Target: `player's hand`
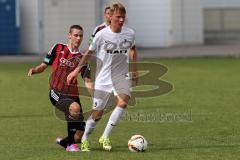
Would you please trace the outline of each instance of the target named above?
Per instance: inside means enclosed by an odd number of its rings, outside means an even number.
[[[138,71],[136,70],[132,72],[132,81],[136,82],[135,83],[136,86],[138,83]]]
[[[76,83],[78,74],[78,72],[74,71],[72,71],[67,77],[67,83],[68,85]]]
[[[35,69],[33,68],[31,68],[30,70],[29,68],[28,75],[30,77],[34,74],[33,70]]]

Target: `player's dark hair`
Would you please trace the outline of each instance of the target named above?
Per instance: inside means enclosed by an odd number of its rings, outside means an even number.
[[[111,9],[110,6],[106,6],[104,12],[105,14],[107,10]]]
[[[73,32],[72,31],[72,29],[75,29],[83,31],[83,28],[79,25],[72,25],[69,29],[69,33]]]

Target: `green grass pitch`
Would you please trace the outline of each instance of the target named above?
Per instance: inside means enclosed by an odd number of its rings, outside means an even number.
[[[28,78],[27,73],[28,69],[37,64],[0,64],[0,160],[7,160],[21,159],[28,160],[55,160],[64,159],[75,160],[80,159],[84,160],[88,159],[95,160],[118,160],[122,159],[127,160],[161,160],[214,160],[219,159],[223,160],[227,159],[231,160],[240,158],[240,86],[240,76],[239,72],[240,64],[240,59],[222,58],[195,58],[191,59],[173,59],[153,60],[168,67],[168,72],[160,78],[174,84],[174,90],[167,94],[150,98],[137,99],[137,105],[133,107],[128,107],[126,116],[114,130],[111,137],[113,148],[111,152],[102,151],[98,144],[98,139],[101,135],[109,116],[109,113],[102,119],[90,137],[92,151],[88,153],[79,152],[77,153],[70,153],[66,152],[55,143],[55,137],[66,135],[65,123],[57,118],[54,114],[53,109],[48,98],[48,80],[49,70],[45,73]],[[127,141],[134,134],[142,134],[147,139],[149,143],[147,151],[143,153],[131,153],[127,147]],[[91,105],[91,99],[82,97],[82,103],[85,111],[89,109]]]

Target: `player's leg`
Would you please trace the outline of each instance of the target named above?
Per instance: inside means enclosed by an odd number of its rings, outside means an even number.
[[[74,143],[81,143],[81,139],[84,132],[85,131],[77,130],[75,131],[71,131],[73,132],[72,135],[74,135]],[[60,145],[66,149],[69,143],[69,139],[68,137],[70,136],[68,136],[64,138],[58,138],[56,139],[56,143]],[[70,127],[68,127],[68,132],[70,131]],[[67,126],[70,126],[68,125],[69,123],[67,122]]]
[[[60,110],[65,113],[65,118],[67,122],[67,128],[68,136],[61,140],[57,142],[59,144],[65,148],[66,148],[67,151],[79,151],[78,147],[77,147],[76,143],[81,142],[81,138],[84,131],[85,126],[85,122],[83,122],[83,116],[80,101],[78,97],[76,98],[69,97],[65,95],[61,95],[58,101],[55,106]],[[78,131],[80,132],[75,132]]]
[[[112,131],[112,129],[116,126],[118,122],[121,118],[124,112],[124,110],[127,106],[127,104],[129,100],[130,97],[127,95],[120,95],[122,96],[117,96],[117,105],[113,111],[110,116],[107,124],[103,133],[103,134],[99,140],[99,142],[102,146],[104,150],[106,150],[110,151],[112,147],[110,141],[109,137]]]
[[[59,110],[64,113],[65,112],[65,108],[59,107],[57,105],[61,99],[60,100],[61,95],[53,90],[50,90],[49,94],[49,98],[51,102],[53,105],[54,106]],[[56,138],[56,143],[60,145],[65,149],[67,148],[68,144],[68,139],[69,139],[67,135],[65,138],[59,138],[61,137]],[[57,116],[61,119],[62,117],[61,116],[57,114]]]
[[[80,102],[78,103],[74,101],[69,105],[68,112],[66,112],[66,117],[68,128],[68,146],[66,149],[66,150],[73,151],[78,151],[78,146],[77,148],[76,143],[80,143],[81,141],[82,136],[85,129],[85,122],[83,122],[83,116],[81,108]]]
[[[85,131],[83,135],[82,140],[81,150],[84,151],[90,151],[90,146],[88,140],[88,138],[90,134],[94,129],[97,123],[101,118],[103,114],[104,110],[105,107],[111,95],[110,93],[99,89],[100,87],[96,87],[95,85],[94,97],[93,102],[93,107],[92,112],[90,116],[86,122],[86,124]],[[104,87],[101,88],[104,88],[106,90],[110,88],[106,86]]]
[[[91,116],[90,116],[86,122],[86,125],[84,133],[82,137],[81,151],[90,151],[90,145],[88,141],[88,138],[91,133],[94,129],[97,123],[101,118],[103,113],[103,110],[92,110]]]
[[[99,140],[99,142],[103,147],[104,150],[111,150],[112,147],[110,142],[109,137],[111,133],[113,128],[117,125],[118,122],[122,116],[124,112],[124,110],[127,106],[131,95],[130,90],[131,84],[130,86],[130,81],[124,78],[120,80],[115,82],[114,85],[115,90],[114,91],[117,96],[117,104],[115,108],[111,114],[108,122],[103,133],[103,134]]]
[[[68,130],[68,136],[62,139],[63,138],[58,138],[57,137],[56,142],[63,147],[68,150],[70,150],[70,148],[69,148],[67,149],[68,146],[72,146],[70,145],[68,145],[70,140],[69,141],[69,137],[70,137],[74,136],[74,141],[71,142],[71,144],[74,144],[81,143],[81,139],[84,132],[85,131],[78,130],[74,131],[76,130],[71,130],[70,126],[69,128],[70,124],[69,126],[70,123],[67,122]],[[75,145],[72,147],[71,148],[73,148],[72,151],[74,150],[77,151],[78,149],[79,148]],[[76,124],[77,126],[77,123]]]
[[[97,123],[101,118],[103,113],[103,110],[92,110],[91,116],[90,116],[86,122],[86,126],[85,131],[83,135],[82,140],[83,141],[88,139],[89,135],[94,129]]]
[[[102,136],[105,137],[109,137],[110,133],[114,126],[116,126],[118,121],[119,121],[122,116],[124,112],[124,110],[127,106],[128,102],[130,98],[128,95],[120,95],[122,96],[117,96],[117,105],[111,114],[109,120]]]

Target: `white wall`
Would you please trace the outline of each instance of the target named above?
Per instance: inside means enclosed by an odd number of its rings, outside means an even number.
[[[81,46],[81,50],[85,50],[87,46],[88,40],[95,26],[95,2],[91,0],[92,1],[87,1],[73,0],[69,1],[63,0],[44,0],[44,52],[48,51],[51,47],[53,45],[58,42],[68,43],[67,42],[67,37],[68,31],[70,26],[74,24],[78,24],[82,26],[84,30],[84,39]]]
[[[22,52],[25,53],[38,53],[40,48],[39,43],[39,36],[38,32],[39,32],[38,13],[38,0],[20,0],[20,28],[20,47]]]
[[[187,45],[202,44],[203,42],[203,13],[202,9],[201,2],[200,0],[181,0],[175,1],[177,0],[172,0],[172,6],[171,10],[172,16],[172,26],[171,31],[169,36],[171,36],[172,40],[171,45]]]
[[[204,8],[231,8],[240,7],[240,0],[201,0],[201,2]]]
[[[96,16],[95,9],[95,1],[92,0],[88,1],[73,0],[69,1],[63,0],[20,0],[20,21],[21,26],[20,30],[21,42],[21,51],[24,53],[45,53],[49,51],[54,44],[60,42],[67,43],[67,36],[69,27],[74,24],[80,24],[84,29],[84,38],[83,42],[81,46],[81,50],[85,50],[87,46],[88,40],[96,24],[95,23]],[[42,19],[42,25],[40,25],[40,19]]]
[[[84,28],[84,40],[81,49],[85,50],[87,45],[88,39],[96,25],[101,21],[100,15],[103,11],[104,6],[112,1],[108,0],[101,0],[97,1],[93,0],[86,1],[80,0],[73,0],[69,1],[63,0],[20,0],[21,14],[21,48],[24,53],[47,53],[53,44],[60,42],[67,43],[67,33],[70,25],[79,24]],[[202,29],[203,25],[202,18],[201,2],[209,0],[148,0],[150,1],[142,0],[119,0],[126,6],[127,12],[127,16],[126,25],[132,28],[136,31],[136,45],[139,47],[166,47],[185,44],[201,44],[203,37]],[[42,29],[38,21],[42,14]],[[41,10],[39,4],[43,5],[43,10]],[[181,2],[184,2],[184,8],[182,8]],[[103,4],[102,8],[97,5]]]
[[[171,20],[170,15],[170,7],[169,0],[153,0],[149,1],[141,0],[142,1],[136,0],[129,0],[128,3],[129,3],[128,12],[127,10],[128,23],[127,25],[133,28],[136,32],[136,45],[139,47],[163,47],[168,46],[168,32],[169,24]]]
[[[135,0],[128,0],[129,7],[128,12],[129,21],[128,25],[136,30],[136,42],[137,46],[142,47],[167,47],[179,45],[184,45],[203,44],[203,19],[201,1],[199,0],[153,0],[149,1],[141,0],[143,1]]]

